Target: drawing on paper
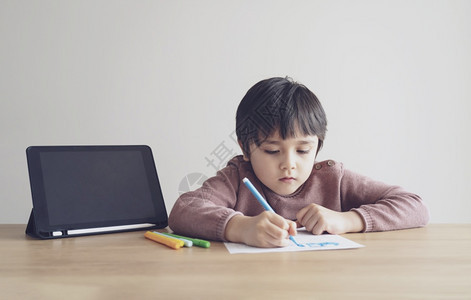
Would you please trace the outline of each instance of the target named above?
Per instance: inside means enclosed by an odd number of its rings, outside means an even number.
[[[304,230],[298,230],[298,234],[296,236],[296,240],[299,245],[296,245],[293,241],[288,247],[274,248],[260,248],[248,246],[244,244],[232,243],[225,243],[226,247],[231,254],[242,253],[258,253],[281,252],[311,251],[320,250],[329,250],[350,249],[364,247],[364,246],[338,235],[322,234],[324,235],[314,235]]]

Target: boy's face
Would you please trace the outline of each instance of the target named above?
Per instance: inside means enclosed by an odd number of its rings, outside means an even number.
[[[276,193],[282,195],[289,195],[293,193],[307,180],[311,173],[315,160],[318,142],[317,136],[305,136],[289,138],[284,140],[281,138],[278,132],[269,137],[259,146],[253,143],[250,147],[250,161],[255,174],[262,183]]]

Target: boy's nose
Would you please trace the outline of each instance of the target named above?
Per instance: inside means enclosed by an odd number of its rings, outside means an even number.
[[[283,157],[283,161],[281,163],[281,168],[284,169],[290,170],[295,168],[296,166],[296,164],[294,156],[292,154],[288,154]]]

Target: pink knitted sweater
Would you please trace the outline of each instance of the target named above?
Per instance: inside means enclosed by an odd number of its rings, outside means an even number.
[[[264,209],[241,181],[245,176],[251,181],[277,213],[287,219],[294,220],[297,212],[312,202],[335,211],[345,211],[354,210],[360,214],[366,226],[364,231],[382,231],[425,226],[429,219],[429,213],[421,198],[397,186],[388,185],[350,171],[344,168],[343,164],[330,160],[316,163],[308,180],[294,193],[288,196],[282,196],[275,193],[263,185],[256,177],[249,162],[244,161],[240,155],[230,160],[227,166],[205,182],[201,188],[181,195],[175,204],[169,216],[169,225],[172,230],[179,234],[219,241],[224,241],[225,226],[230,218],[237,214],[252,216],[260,214]]]

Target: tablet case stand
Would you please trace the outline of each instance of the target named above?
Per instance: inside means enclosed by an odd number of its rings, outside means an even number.
[[[31,236],[40,238],[41,236],[41,235],[37,230],[34,217],[34,213],[33,210],[32,210],[29,218],[26,230],[26,234],[30,235]]]

